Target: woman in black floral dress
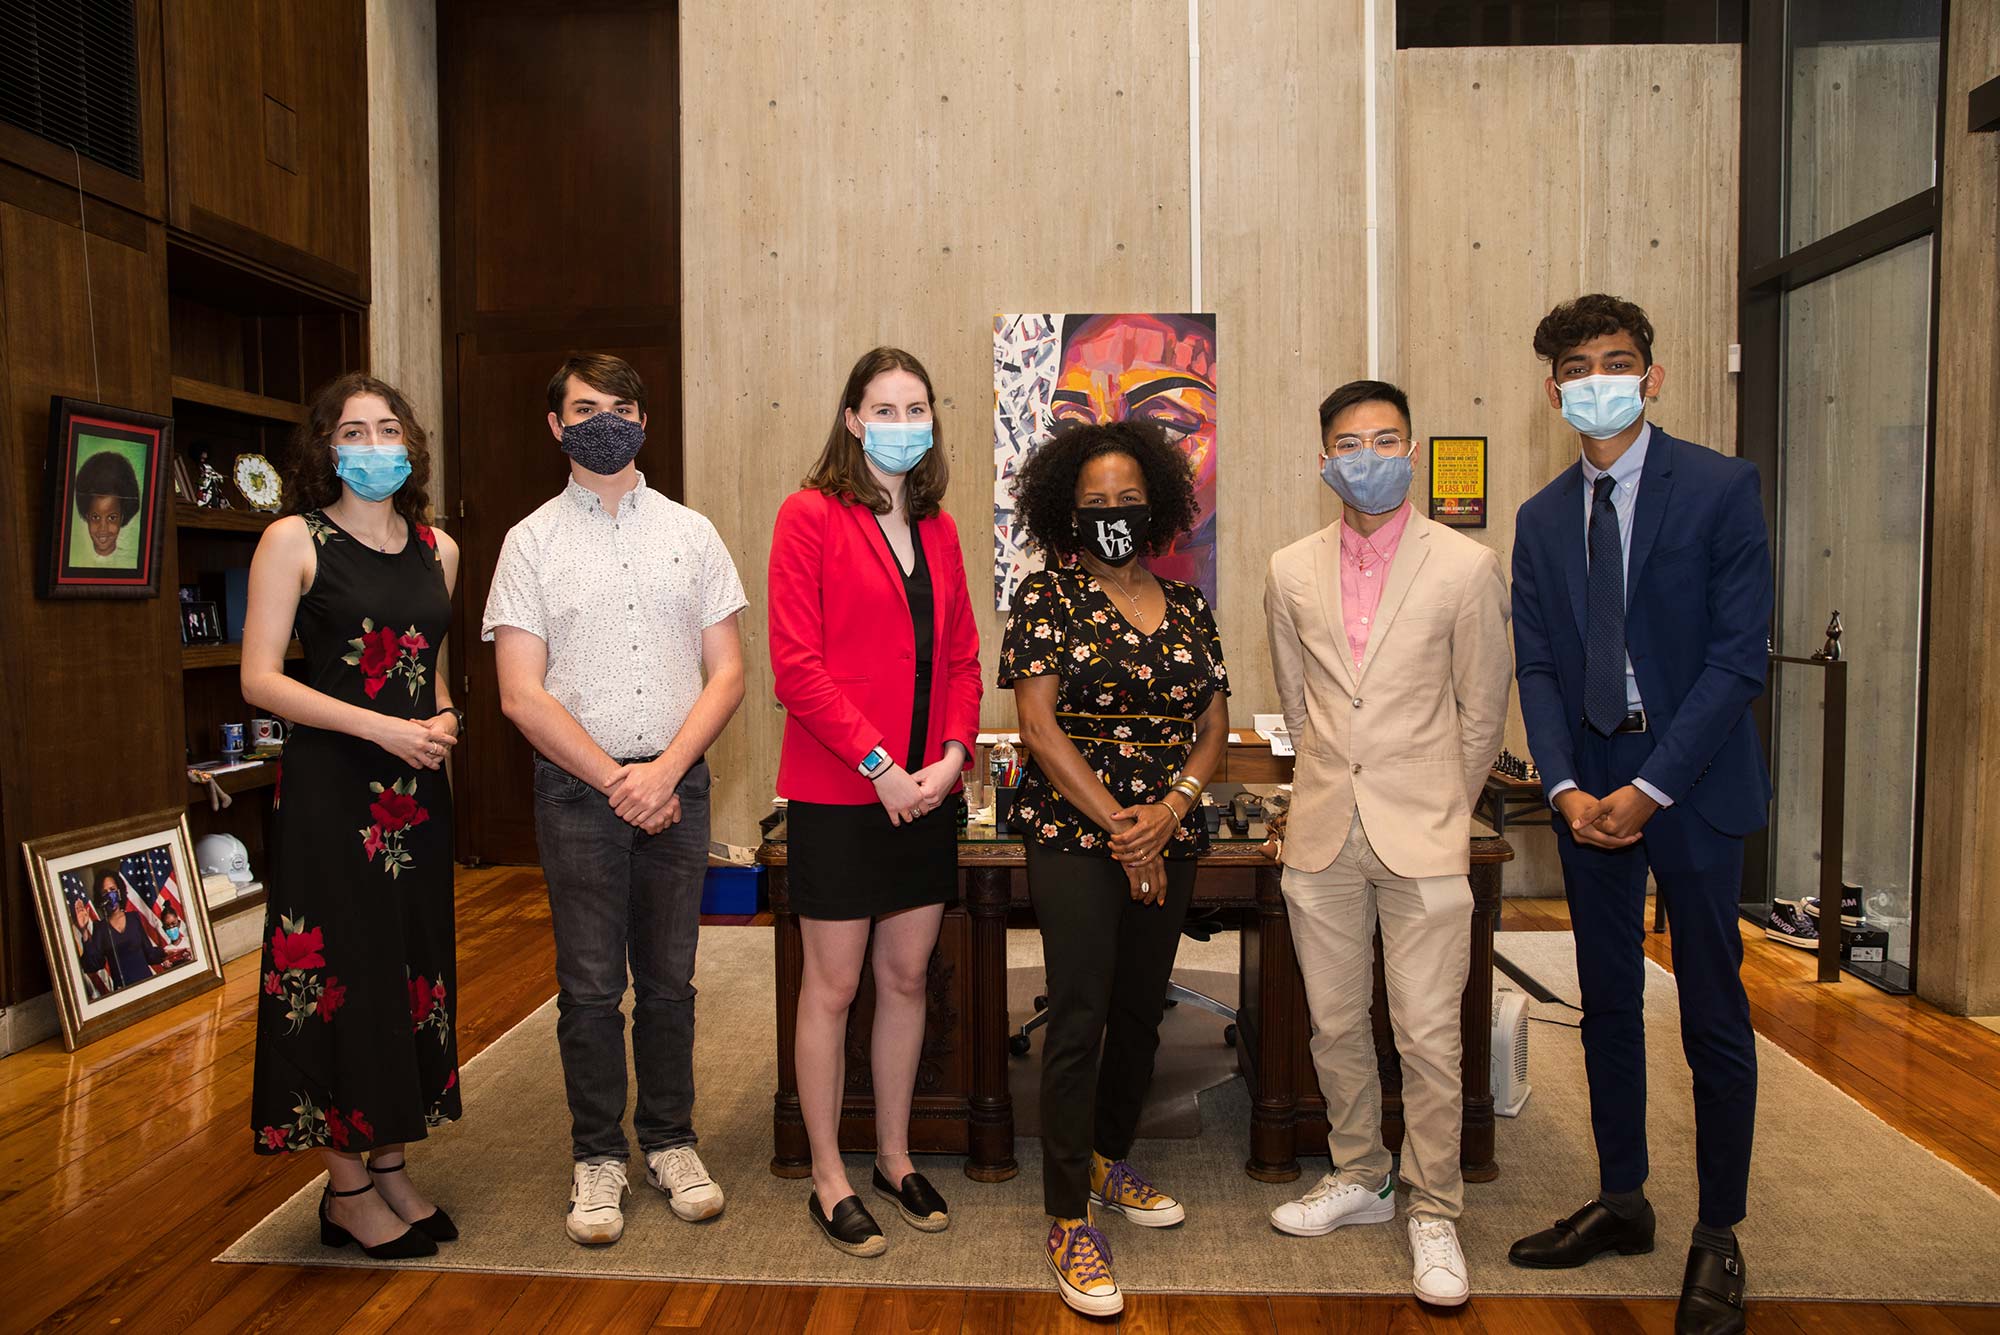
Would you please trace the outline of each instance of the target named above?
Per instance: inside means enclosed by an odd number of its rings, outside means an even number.
[[[1025,580],[1016,593],[1002,648],[997,684],[1014,688],[1028,763],[1014,809],[1024,835],[1029,889],[1043,939],[1050,1013],[1041,1076],[1045,1209],[1053,1217],[1046,1250],[1062,1298],[1081,1312],[1105,1316],[1122,1308],[1105,1237],[1092,1225],[1092,1206],[1152,1228],[1181,1223],[1185,1210],[1126,1163],[1152,1073],[1167,984],[1191,894],[1201,834],[1198,800],[1227,743],[1227,672],[1212,613],[1196,587],[1151,576],[1136,558],[1164,550],[1193,523],[1197,505],[1186,458],[1158,426],[1137,421],[1066,429],[1031,455],[1015,487],[1021,515],[1049,567]]]
[[[448,1216],[421,1195],[403,1169],[404,1145],[458,1114],[451,793],[443,767],[462,721],[436,669],[449,621],[458,547],[427,524],[427,438],[397,389],[356,373],[320,391],[291,449],[286,515],[267,529],[252,563],[242,656],[244,701],[292,721],[279,798],[262,969],[251,1124],[259,1154],[318,1149],[331,1179],[321,1204],[322,1240],[332,1247],[356,1241],[375,1258],[424,1257],[458,1235]],[[303,680],[285,674],[282,655],[295,632],[305,648]]]

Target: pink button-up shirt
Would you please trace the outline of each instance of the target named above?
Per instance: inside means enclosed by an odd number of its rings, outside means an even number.
[[[1388,571],[1413,510],[1406,500],[1383,526],[1372,535],[1364,536],[1342,522],[1340,534],[1340,577],[1345,629],[1357,670],[1361,664],[1378,611]]]

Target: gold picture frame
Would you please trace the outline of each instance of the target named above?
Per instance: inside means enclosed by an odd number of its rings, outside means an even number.
[[[21,843],[54,987],[66,1050],[71,1051],[223,983],[223,974],[184,808],[172,808]]]

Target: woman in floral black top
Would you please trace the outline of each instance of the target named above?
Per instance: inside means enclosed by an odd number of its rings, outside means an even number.
[[[1180,1223],[1185,1210],[1126,1164],[1153,1067],[1165,992],[1192,891],[1199,836],[1198,795],[1223,754],[1228,732],[1226,667],[1212,614],[1198,589],[1153,577],[1135,558],[1164,550],[1196,514],[1192,479],[1184,455],[1156,425],[1133,421],[1068,429],[1032,454],[1015,490],[1030,537],[1050,564],[1018,589],[1002,647],[998,685],[1013,687],[1029,759],[1014,811],[1024,831],[1029,887],[1043,939],[1049,998],[1041,1093],[1049,1260],[1065,1302],[1093,1314],[1118,1310],[1108,1245],[1086,1214],[1092,1204],[1155,1228]]]

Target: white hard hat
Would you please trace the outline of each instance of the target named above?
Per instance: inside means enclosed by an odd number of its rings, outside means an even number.
[[[202,837],[196,844],[196,852],[199,869],[203,875],[224,874],[235,884],[247,884],[254,879],[250,869],[247,849],[240,839],[228,834],[213,834]]]

